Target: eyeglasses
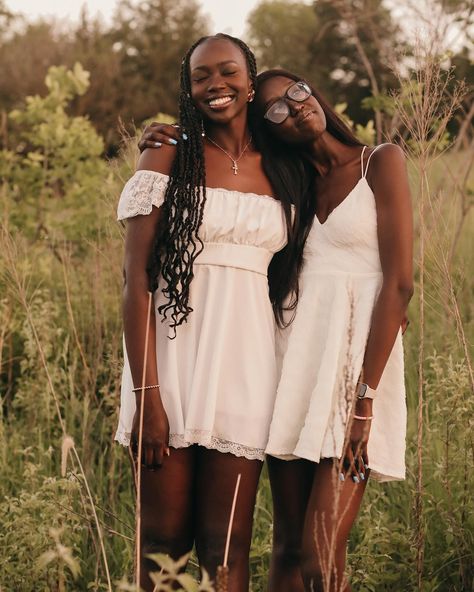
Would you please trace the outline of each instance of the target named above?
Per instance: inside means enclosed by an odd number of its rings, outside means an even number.
[[[290,110],[287,99],[298,102],[302,102],[309,98],[313,93],[307,83],[303,81],[298,81],[291,85],[286,91],[285,95],[276,100],[268,109],[264,115],[264,118],[275,124],[280,124],[284,122],[290,113]]]

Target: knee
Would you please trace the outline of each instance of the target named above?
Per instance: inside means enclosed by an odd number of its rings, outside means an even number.
[[[226,533],[217,533],[205,532],[196,537],[196,550],[200,564],[212,575],[216,572],[218,565],[223,565],[226,541]],[[250,548],[250,538],[237,530],[233,530],[229,550],[227,563],[230,569],[234,566],[240,566],[248,563]]]
[[[297,567],[299,568],[301,564],[302,558],[301,544],[296,541],[292,541],[274,540],[273,545],[273,562],[285,569]]]
[[[148,555],[160,553],[168,555],[176,560],[190,552],[193,544],[192,539],[184,534],[178,535],[177,534],[169,535],[163,532],[157,532],[146,529],[142,531],[141,552],[145,562],[156,567],[155,563],[146,557]]]

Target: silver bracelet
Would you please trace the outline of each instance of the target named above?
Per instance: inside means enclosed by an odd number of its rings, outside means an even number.
[[[160,388],[160,385],[158,384],[154,385],[150,385],[141,387],[137,387],[132,389],[132,392],[138,392],[144,390],[159,388]]]
[[[373,415],[369,416],[365,416],[353,415],[353,419],[365,421],[372,420],[374,416]]]

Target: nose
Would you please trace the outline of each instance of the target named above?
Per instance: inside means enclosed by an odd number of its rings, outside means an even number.
[[[216,73],[210,76],[208,84],[208,91],[214,91],[216,90],[225,88],[226,86],[225,80],[223,78],[220,73]]]
[[[293,117],[295,116],[304,109],[304,103],[296,102],[291,99],[287,101],[289,107],[290,113]]]

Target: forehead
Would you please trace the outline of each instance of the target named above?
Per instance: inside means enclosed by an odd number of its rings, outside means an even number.
[[[233,61],[243,66],[246,66],[246,59],[241,49],[235,44],[228,39],[210,38],[200,44],[193,52],[190,59],[190,68],[192,70],[201,66],[206,67],[210,67],[216,64],[227,61]]]
[[[275,76],[271,78],[266,80],[258,86],[258,97],[261,102],[265,103],[270,100],[277,97],[283,96],[288,88],[290,86],[296,82],[296,81],[283,76]]]

